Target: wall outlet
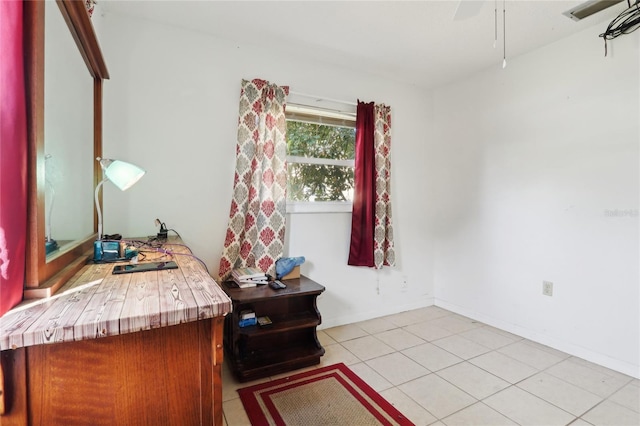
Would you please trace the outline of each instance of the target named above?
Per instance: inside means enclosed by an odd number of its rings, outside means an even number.
[[[547,281],[543,281],[543,286],[542,291],[543,295],[549,296],[553,296],[553,282]]]
[[[403,274],[401,284],[401,289],[402,291],[406,291],[408,288],[408,278],[405,274],[404,276]]]

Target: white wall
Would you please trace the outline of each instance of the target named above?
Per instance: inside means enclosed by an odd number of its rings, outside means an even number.
[[[599,26],[512,60],[505,70],[497,68],[435,91],[435,135],[428,146],[439,160],[433,174],[438,209],[434,213],[436,304],[637,377],[640,369],[639,228],[639,34],[626,35],[609,43],[609,57],[605,58]],[[554,282],[553,297],[542,296],[542,280]],[[622,216],[610,216],[617,209]]]
[[[152,222],[157,216],[177,231],[216,275],[231,197],[240,79],[261,78],[290,87],[293,91],[349,101],[361,100],[383,102],[393,107],[393,196],[398,268],[380,271],[346,266],[350,224],[349,214],[301,214],[288,216],[287,254],[307,256],[302,272],[328,287],[319,302],[324,328],[431,304],[436,293],[436,304],[638,377],[639,341],[638,210],[638,34],[622,37],[610,45],[610,58],[604,58],[598,27],[510,61],[507,69],[494,68],[465,81],[432,92],[294,56],[284,45],[270,52],[184,30],[110,14],[100,19],[101,41],[112,79],[105,83],[104,154],[128,160],[147,168],[148,174],[126,194],[105,186],[105,232],[147,236],[157,232]],[[542,280],[555,282],[553,298],[541,294]],[[606,211],[631,209],[632,216],[610,217]],[[406,292],[399,288],[405,278],[409,284]]]
[[[155,234],[154,220],[156,216],[179,233],[196,254],[207,263],[211,273],[216,276],[229,213],[234,169],[238,106],[241,79],[261,78],[290,87],[292,91],[353,102],[357,100],[383,102],[393,107],[392,162],[400,165],[392,169],[397,268],[380,271],[346,266],[350,228],[350,214],[295,214],[288,217],[287,239],[288,255],[304,255],[307,259],[301,271],[328,288],[319,301],[324,327],[352,322],[433,304],[432,244],[426,231],[425,213],[430,206],[421,189],[427,180],[426,136],[431,126],[431,108],[423,90],[371,76],[365,72],[357,73],[318,63],[287,51],[287,46],[276,46],[272,52],[198,33],[107,13],[99,24],[102,48],[112,78],[104,84],[104,156],[131,161],[146,169],[147,173],[139,183],[123,194],[110,184],[104,187],[104,232],[143,236]],[[401,291],[401,282],[408,280],[408,288]]]

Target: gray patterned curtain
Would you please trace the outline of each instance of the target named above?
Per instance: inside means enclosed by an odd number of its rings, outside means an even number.
[[[375,268],[379,269],[384,266],[395,266],[395,255],[392,220],[391,187],[390,173],[391,169],[390,153],[391,149],[391,108],[383,104],[375,104],[375,113],[374,143],[375,161],[375,217],[374,240],[374,258]]]
[[[236,167],[229,219],[219,271],[219,279],[223,281],[229,279],[232,269],[240,267],[255,267],[275,277],[275,261],[282,257],[285,237],[286,187],[287,176],[286,163],[286,131],[285,108],[289,87],[280,87],[258,78],[251,81],[243,80],[240,99],[236,154]]]

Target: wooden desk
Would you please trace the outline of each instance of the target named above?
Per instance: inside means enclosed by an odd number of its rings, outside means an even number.
[[[4,378],[5,415],[0,417],[2,426],[16,424],[53,425],[176,424],[185,425],[222,424],[221,373],[224,316],[231,311],[231,301],[198,261],[190,256],[174,254],[180,269],[118,275],[112,275],[113,264],[92,264],[84,266],[51,300],[43,303],[31,300],[19,305],[0,318],[0,345]],[[189,253],[189,249],[172,239],[165,247],[177,253]]]

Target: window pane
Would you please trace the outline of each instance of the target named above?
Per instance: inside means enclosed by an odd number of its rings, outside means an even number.
[[[355,128],[314,124],[294,121],[287,121],[287,154],[294,156],[339,159],[354,159],[355,151]]]
[[[324,125],[329,125],[345,127],[355,128],[355,124],[356,114],[342,113],[328,113],[325,111],[319,111],[312,108],[301,108],[297,106],[293,106],[289,103],[287,105],[286,114],[287,120]]]
[[[351,202],[353,198],[353,192],[354,172],[353,167],[311,164],[293,163],[288,163],[287,199],[291,201],[336,201]]]

